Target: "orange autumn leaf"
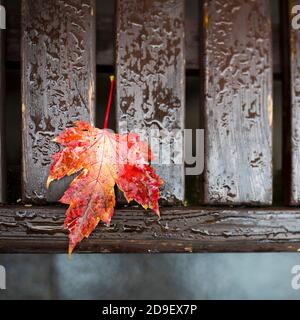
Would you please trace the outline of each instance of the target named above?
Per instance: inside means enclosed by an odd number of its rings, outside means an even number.
[[[159,208],[158,204],[159,190],[163,182],[155,173],[149,164],[153,156],[147,144],[139,140],[138,134],[128,134],[124,135],[116,134],[106,129],[98,129],[85,122],[76,122],[74,127],[68,128],[53,140],[62,145],[64,149],[52,156],[54,161],[50,171],[47,183],[48,188],[52,180],[58,180],[62,178],[79,172],[78,176],[74,179],[60,201],[65,204],[69,204],[64,225],[69,232],[69,254],[73,251],[75,247],[84,237],[88,237],[100,221],[109,224],[114,213],[115,199],[114,184],[122,191],[128,202],[134,200],[140,204],[146,209],[150,208],[159,216]]]

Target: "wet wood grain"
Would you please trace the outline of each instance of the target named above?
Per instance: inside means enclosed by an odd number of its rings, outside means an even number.
[[[112,14],[105,13],[100,10],[101,5],[98,5],[96,24],[97,34],[103,35],[97,43],[96,54],[96,61],[98,66],[110,66],[114,65],[114,45],[113,41],[115,33],[115,16]],[[185,22],[186,46],[186,68],[189,70],[199,70],[199,58],[200,38],[199,22],[197,19],[187,16]],[[13,10],[8,10],[8,25],[9,25],[7,37],[7,57],[10,62],[18,62],[20,59],[20,43],[21,36],[20,25],[21,15],[18,7]],[[273,33],[272,37],[273,47],[273,70],[276,75],[281,74],[280,42],[280,28],[278,24],[273,24],[272,29]]]
[[[204,1],[204,3],[205,53],[205,119],[206,141],[205,202],[209,204],[272,204],[272,52],[271,29],[271,9],[269,1],[251,0],[234,0],[229,2],[225,0]]]
[[[140,133],[143,139],[153,137],[151,146],[159,163],[153,165],[165,183],[160,197],[170,204],[183,201],[184,197],[184,173],[182,132],[184,128],[185,96],[184,6],[184,1],[178,0],[158,0],[154,1],[142,0],[119,0],[117,6],[117,31],[116,54],[117,90],[117,127],[120,132],[136,131]],[[167,155],[169,147],[171,156]]]
[[[239,208],[235,209],[209,208],[163,208],[161,221],[152,214],[140,209],[121,209],[117,210],[109,228],[100,224],[88,239],[83,240],[76,252],[143,252],[147,253],[160,252],[225,252],[284,251],[297,252],[300,247],[300,210],[295,208],[259,209]],[[47,207],[1,206],[0,211],[0,253],[29,252],[48,252],[52,253],[67,252],[67,234],[63,227],[66,207]]]
[[[67,182],[56,183],[47,191],[45,185],[51,163],[50,155],[58,151],[60,147],[51,141],[57,134],[77,120],[94,121],[95,103],[95,0],[82,1],[78,0],[53,0],[49,1],[35,0],[22,1],[22,82],[23,146],[23,196],[24,200],[35,202],[48,201],[57,201],[66,187]]]
[[[4,127],[5,123],[4,119],[5,97],[5,30],[0,29],[0,202],[5,202],[6,186],[5,181],[6,181],[5,158],[6,151],[5,150],[5,129]],[[0,5],[4,5],[4,1],[0,0]]]
[[[291,137],[289,146],[291,154],[290,158],[291,162],[291,173],[290,204],[295,205],[300,205],[300,88],[300,30],[296,30],[288,26],[287,30],[289,34],[285,48],[290,48],[289,53],[289,60],[287,63],[286,68],[290,67],[291,68],[287,71],[290,78],[285,80],[289,87],[290,99],[285,106],[291,110],[289,119],[291,127],[290,131]],[[288,17],[292,16],[291,11],[293,5],[300,5],[300,1],[296,0],[297,1],[288,1],[285,13]],[[286,23],[290,24],[291,20],[286,18]]]

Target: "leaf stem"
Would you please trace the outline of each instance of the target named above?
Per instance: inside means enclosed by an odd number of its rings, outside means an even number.
[[[105,121],[104,122],[104,129],[107,129],[108,125],[109,116],[110,112],[112,99],[113,95],[113,91],[115,82],[115,78],[112,74],[110,77],[110,90],[108,103],[106,111]]]

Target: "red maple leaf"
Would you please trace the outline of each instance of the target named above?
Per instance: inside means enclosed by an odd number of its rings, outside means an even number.
[[[129,133],[124,135],[116,134],[106,129],[99,129],[92,126],[87,122],[75,122],[75,126],[64,130],[54,141],[64,146],[62,150],[52,156],[54,161],[50,171],[47,183],[47,188],[53,180],[58,180],[64,177],[80,173],[72,182],[59,202],[69,204],[64,225],[69,231],[69,253],[71,254],[75,247],[84,237],[88,237],[100,221],[109,224],[114,213],[115,201],[115,195],[114,188],[115,184],[122,190],[128,202],[134,200],[140,204],[146,209],[150,208],[159,216],[159,208],[158,204],[159,190],[163,183],[148,162],[153,159],[152,152],[146,143],[139,140],[138,135]],[[106,117],[105,128],[107,123]]]

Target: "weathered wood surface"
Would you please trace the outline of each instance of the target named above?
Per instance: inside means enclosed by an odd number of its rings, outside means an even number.
[[[184,2],[180,0],[158,0],[154,1],[126,0],[120,0],[117,4],[117,18],[116,64],[117,84],[117,130],[122,133],[134,131],[140,132],[142,138],[153,137],[151,145],[158,163],[153,165],[165,183],[161,192],[161,198],[166,200],[170,204],[183,201],[184,197],[184,173],[182,132],[184,128],[185,100],[185,63],[184,40]],[[166,153],[171,149],[171,157]],[[154,137],[157,130],[157,138]]]
[[[23,136],[23,196],[24,200],[35,202],[46,201],[57,201],[62,194],[66,186],[66,181],[52,184],[48,192],[45,185],[51,163],[50,155],[60,150],[59,146],[51,141],[56,135],[66,127],[71,126],[74,121],[83,120],[94,122],[95,102],[95,74],[96,70],[95,57],[95,0],[82,1],[78,0],[53,0],[49,1],[35,0],[23,0],[22,5],[22,22],[23,26],[22,47],[22,92]]]
[[[230,208],[226,209],[218,208],[163,208],[161,221],[157,219],[154,215],[141,209],[123,209],[117,210],[109,228],[100,224],[91,235],[89,239],[84,240],[78,247],[78,252],[201,252],[235,252],[258,251],[298,251],[300,247],[300,209],[292,208],[262,209]],[[63,228],[66,207],[44,207],[2,206],[0,210],[0,253],[27,252],[67,252],[67,233]]]
[[[114,63],[114,49],[113,40],[115,20],[114,15],[104,13],[100,10],[97,10],[97,17],[96,22],[97,34],[102,34],[101,41],[97,41],[96,61],[98,66],[112,66]],[[189,70],[198,70],[200,61],[199,57],[200,39],[199,21],[195,19],[191,19],[187,18],[185,22],[186,46],[186,68]],[[12,10],[8,12],[8,23],[9,25],[7,39],[7,57],[10,62],[18,62],[20,59],[20,52],[21,32],[20,27],[21,15],[19,10]],[[280,30],[278,25],[274,24],[272,27],[273,33],[272,39],[273,43],[273,59],[274,73],[277,74],[281,73],[281,66],[279,38]]]
[[[289,28],[289,36],[288,40],[290,45],[289,57],[290,61],[288,62],[287,67],[290,66],[289,75],[291,79],[287,79],[290,92],[290,105],[285,106],[291,109],[290,117],[291,117],[290,121],[291,128],[290,132],[291,136],[290,142],[291,154],[291,177],[290,200],[291,205],[300,205],[300,30],[296,30],[292,28]],[[300,0],[288,1],[289,6],[285,12],[288,16],[292,16],[291,12],[287,12],[292,9],[292,5],[300,5]],[[290,19],[287,19],[286,23],[290,23]],[[287,43],[285,48],[289,47]]]
[[[205,203],[212,204],[272,204],[272,61],[271,22],[271,9],[269,1],[251,0],[234,0],[229,2],[225,0],[208,0],[204,2],[205,52],[205,115],[206,145],[205,196]]]
[[[5,160],[5,133],[4,126],[5,122],[4,118],[5,96],[5,30],[0,29],[0,202],[5,202],[5,193],[6,187],[5,183],[6,179]],[[0,5],[4,5],[4,1],[0,0]]]

